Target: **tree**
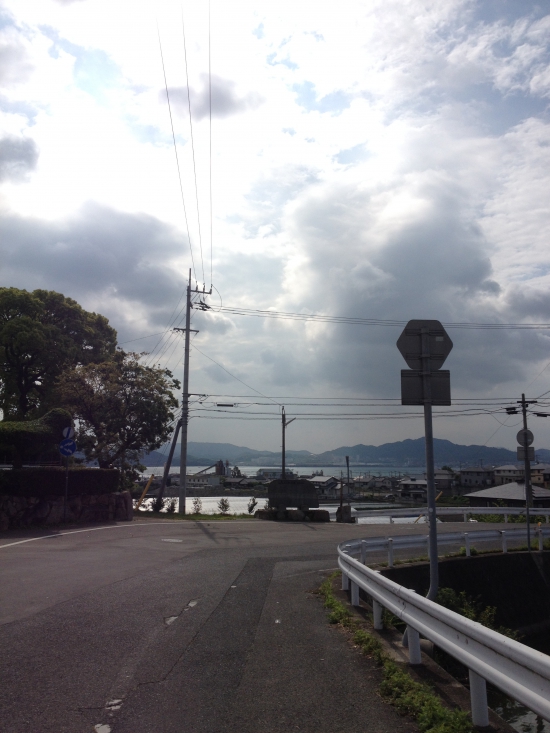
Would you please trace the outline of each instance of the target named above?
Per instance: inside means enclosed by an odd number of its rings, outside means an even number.
[[[110,360],[97,364],[79,365],[63,374],[58,391],[63,404],[72,414],[77,423],[76,438],[79,449],[83,450],[88,461],[97,461],[100,467],[107,467],[112,464],[121,468],[124,473],[136,465],[143,453],[157,449],[169,439],[171,431],[170,425],[175,419],[174,411],[179,404],[171,391],[180,387],[169,370],[145,366],[140,363],[141,355],[118,350]]]
[[[41,416],[55,405],[54,392],[58,378],[64,370],[81,364],[98,363],[114,354],[116,347],[116,333],[104,316],[88,312],[73,300],[55,292],[36,290],[31,293],[17,288],[0,288],[0,405],[5,419],[20,420]]]
[[[220,512],[220,513],[224,515],[228,513],[230,509],[230,505],[228,499],[224,497],[222,497],[218,502],[218,508]]]

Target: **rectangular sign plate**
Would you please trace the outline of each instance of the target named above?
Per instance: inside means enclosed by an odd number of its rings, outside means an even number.
[[[517,447],[517,461],[525,461],[525,451],[524,447]],[[532,447],[528,447],[528,461],[535,461],[535,449]]]
[[[425,397],[423,391],[423,378],[421,372],[416,370],[401,370],[401,397],[402,405],[425,405]],[[451,406],[450,375],[450,370],[440,370],[431,373],[429,378],[431,383],[431,398],[430,403],[435,406]]]

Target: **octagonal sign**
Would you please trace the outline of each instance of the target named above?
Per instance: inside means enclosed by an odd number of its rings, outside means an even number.
[[[397,346],[410,369],[419,370],[423,369],[422,356],[422,334],[427,333],[429,337],[428,342],[429,367],[432,372],[440,369],[453,347],[453,343],[441,323],[436,320],[410,320],[397,341]]]

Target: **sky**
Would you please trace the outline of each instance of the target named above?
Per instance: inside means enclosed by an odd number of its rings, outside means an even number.
[[[142,361],[169,368],[181,379],[183,352],[182,305],[190,267],[193,286],[213,293],[201,298],[211,310],[193,310],[190,392],[207,397],[193,405],[189,439],[277,450],[280,444],[280,407],[299,419],[287,430],[287,447],[318,452],[343,445],[382,443],[423,436],[422,408],[400,405],[400,370],[407,367],[395,345],[403,326],[345,324],[236,315],[229,308],[387,320],[436,319],[447,325],[454,347],[445,364],[451,373],[453,408],[435,408],[434,435],[454,442],[515,448],[519,419],[501,413],[523,393],[533,399],[550,390],[550,329],[457,329],[452,323],[550,324],[549,192],[550,188],[550,9],[547,3],[510,0],[347,0],[346,4],[245,0],[177,3],[170,0],[4,0],[0,4],[0,272],[3,286],[56,290],[110,319],[123,349],[147,352]],[[550,448],[550,420],[532,418],[535,447]],[[214,409],[218,401],[235,407]]]

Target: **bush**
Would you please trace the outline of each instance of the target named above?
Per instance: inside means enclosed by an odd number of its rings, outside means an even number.
[[[151,505],[151,508],[153,512],[160,513],[164,507],[165,505],[165,500],[161,497],[156,497],[153,501]]]
[[[226,514],[228,513],[230,509],[230,505],[228,499],[224,497],[223,497],[219,500],[218,504],[218,508],[221,514]]]
[[[202,501],[200,497],[194,497],[193,500],[193,514],[201,514],[202,512]]]
[[[34,468],[16,469],[0,471],[0,494],[15,496],[31,496],[36,497],[47,496],[63,496],[65,492],[65,483],[66,469],[62,467]],[[111,493],[118,491],[120,478],[118,470],[114,469],[97,469],[81,467],[69,467],[68,491],[70,496]]]
[[[257,501],[255,497],[251,497],[248,503],[248,508],[247,506],[248,512],[249,514],[253,514],[258,502]]]
[[[168,514],[174,514],[176,509],[176,499],[172,499],[168,504],[166,510]]]

